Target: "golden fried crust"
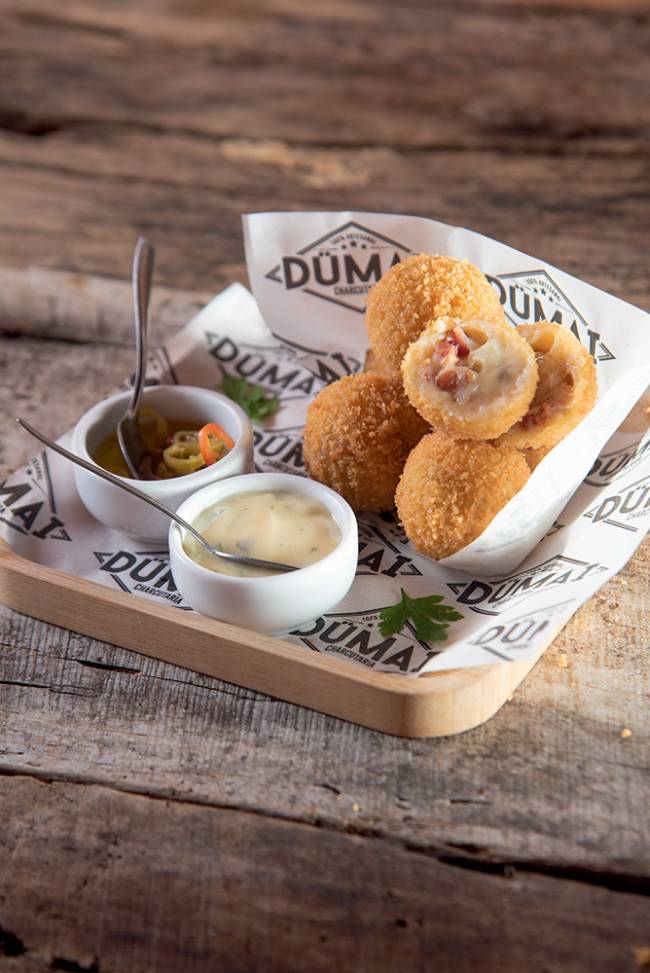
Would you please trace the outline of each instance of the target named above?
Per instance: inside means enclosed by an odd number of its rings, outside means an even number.
[[[538,378],[538,372],[534,352],[526,340],[507,321],[462,320],[450,318],[439,318],[427,326],[416,341],[408,347],[401,368],[406,394],[413,407],[435,428],[459,439],[495,439],[504,433],[525,414],[534,396]],[[457,360],[456,365],[463,373],[465,363],[474,379],[467,384],[459,377],[459,389],[442,390],[432,371],[436,347],[448,332],[458,333],[462,336],[475,335],[482,343],[466,357]]]
[[[371,348],[368,348],[365,358],[364,367],[364,371],[385,375],[392,378],[397,378],[399,373],[397,373],[387,367],[383,360],[378,359]]]
[[[538,449],[526,449],[522,451],[522,453],[531,471],[531,473],[550,452],[553,447],[549,446],[545,446]]]
[[[377,370],[389,374],[397,374],[407,348],[433,319],[443,316],[505,321],[505,317],[496,293],[478,268],[466,261],[438,255],[419,254],[410,256],[390,269],[369,292],[365,322],[371,346],[378,364]]]
[[[310,476],[334,489],[344,497],[355,510],[387,510],[393,507],[395,489],[409,451],[430,428],[411,407],[405,398],[400,380],[377,374],[367,372],[341,379],[323,389],[309,406],[304,433],[304,458]]]
[[[482,441],[457,441],[438,431],[425,436],[410,453],[396,491],[397,512],[409,539],[417,550],[434,559],[447,557],[478,538],[500,509],[524,486],[531,473],[521,452],[509,447],[498,447]]]
[[[527,414],[504,434],[499,441],[525,450],[555,447],[591,410],[597,400],[597,378],[596,367],[592,357],[568,329],[556,323],[542,322],[517,326],[516,330],[531,346],[536,353],[539,375],[537,390]]]

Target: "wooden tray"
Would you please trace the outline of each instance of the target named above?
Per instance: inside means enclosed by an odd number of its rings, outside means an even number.
[[[19,612],[143,654],[329,714],[382,732],[408,737],[442,736],[460,733],[480,725],[496,713],[536,663],[546,646],[531,660],[434,673],[414,678],[375,672],[325,654],[314,653],[293,644],[195,614],[157,604],[42,565],[19,556],[0,539],[0,600]]]

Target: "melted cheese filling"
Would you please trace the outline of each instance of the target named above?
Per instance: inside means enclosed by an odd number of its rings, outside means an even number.
[[[517,348],[513,349],[511,345],[501,334],[491,335],[482,332],[478,326],[470,326],[465,330],[457,326],[454,330],[460,333],[469,353],[459,355],[458,348],[445,337],[453,332],[431,337],[422,352],[425,356],[420,367],[420,378],[426,394],[434,398],[444,394],[445,407],[450,413],[460,416],[470,413],[475,414],[498,408],[519,388],[529,367],[528,359]]]
[[[527,413],[522,419],[518,425],[525,429],[541,425],[552,415],[565,408],[570,403],[574,386],[574,379],[571,370],[565,364],[561,364],[550,355],[537,353],[536,358],[538,367],[539,379],[534,398]]]

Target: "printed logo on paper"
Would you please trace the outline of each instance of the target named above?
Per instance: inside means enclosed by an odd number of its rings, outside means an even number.
[[[253,435],[254,443],[255,465],[257,473],[267,470],[285,473],[306,475],[303,454],[302,427],[286,429],[271,429],[255,428]]]
[[[370,229],[355,221],[350,221],[291,254],[283,255],[280,261],[264,276],[284,287],[288,291],[298,289],[303,292],[360,313],[364,313],[367,293],[388,269],[412,252],[409,247],[389,237]]]
[[[507,318],[515,325],[540,321],[556,322],[569,328],[597,362],[615,360],[615,355],[603,342],[599,333],[590,328],[587,322],[578,310],[545,270],[540,270],[500,275],[496,277],[487,275],[488,279],[497,292]]]
[[[474,579],[468,582],[447,583],[456,596],[457,602],[480,614],[496,615],[532,594],[568,584],[581,581],[588,576],[606,571],[606,566],[595,563],[591,563],[560,555],[555,555],[547,560],[501,580],[491,581]]]
[[[609,485],[641,464],[650,453],[650,437],[645,435],[642,439],[632,444],[607,453],[602,453],[596,460],[584,482],[595,487],[600,487]]]
[[[356,576],[371,575],[383,575],[391,578],[409,576],[420,576],[423,574],[416,565],[413,558],[404,554],[390,539],[387,532],[379,528],[374,520],[364,520],[358,517],[359,545],[359,555]]]
[[[284,342],[271,349],[267,346],[247,343],[237,343],[229,336],[207,331],[205,335],[210,355],[217,363],[223,374],[228,374],[264,389],[268,393],[278,396],[284,402],[301,400],[308,401],[325,385],[359,371],[363,365],[358,359],[341,353],[322,351]]]
[[[364,518],[369,523],[373,523],[388,543],[399,546],[409,546],[410,543],[403,526],[399,520],[394,509],[391,511],[385,511],[378,513],[365,513]]]
[[[431,657],[444,649],[432,649],[418,639],[412,626],[408,620],[402,633],[385,636],[378,629],[381,608],[372,611],[354,612],[338,614],[326,614],[290,633],[313,651],[339,655],[366,667],[405,673],[417,673]]]
[[[167,551],[155,552],[145,552],[118,550],[110,552],[93,552],[100,565],[100,571],[106,573],[121,590],[130,594],[146,595],[154,599],[161,599],[187,610],[191,610],[184,602],[175,584],[169,565],[169,556]]]
[[[40,539],[71,541],[70,535],[57,513],[57,504],[46,452],[31,459],[20,475],[22,479],[0,482],[0,521],[19,533]]]
[[[469,643],[498,658],[508,661],[523,657],[543,638],[548,641],[550,634],[548,630],[551,620],[562,613],[567,619],[569,615],[568,606],[577,605],[577,599],[571,599],[544,608],[529,612],[499,624],[494,624],[478,633]]]
[[[619,529],[631,532],[637,532],[640,528],[635,522],[650,515],[650,474],[631,484],[620,488],[618,492],[607,496],[583,515],[594,523],[604,523]]]

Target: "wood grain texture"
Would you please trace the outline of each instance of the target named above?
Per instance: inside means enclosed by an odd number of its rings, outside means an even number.
[[[587,12],[573,8],[521,8],[516,4],[405,2],[396,13],[393,3],[329,2],[312,5],[309,13],[298,0],[278,0],[265,4],[263,21],[256,2],[186,5],[182,1],[105,5],[98,0],[68,3],[57,10],[46,0],[5,0],[5,27],[1,53],[3,98],[14,113],[14,126],[38,130],[92,119],[195,132],[210,137],[238,134],[312,144],[324,141],[356,146],[375,144],[413,146],[508,142],[529,134],[551,138],[647,135],[647,113],[638,92],[639,66],[648,68],[647,16],[621,5],[614,11]],[[604,60],[616,61],[616,70],[601,71]],[[74,47],[79,55],[71,62],[66,52]],[[37,107],[32,99],[36,89],[41,97]]]
[[[594,881],[610,882],[613,876],[635,888],[650,881],[647,789],[649,724],[647,676],[639,682],[638,673],[646,671],[647,634],[636,634],[633,622],[613,620],[604,644],[600,619],[634,582],[634,569],[647,570],[647,560],[631,566],[609,586],[610,595],[577,615],[508,705],[491,721],[466,736],[437,741],[411,741],[378,736],[370,731],[38,623],[2,609],[4,642],[0,707],[4,716],[0,763],[5,770],[29,772],[44,779],[93,780],[117,788],[219,806],[238,807],[344,831],[369,832],[391,841],[477,862],[533,863],[593,876]],[[624,725],[633,731],[629,740],[619,736]],[[568,667],[557,665],[563,653]],[[631,598],[630,608],[643,607]]]
[[[637,155],[551,155],[541,150],[526,154],[505,154],[492,150],[402,152],[389,148],[292,148],[287,142],[229,138],[214,145],[193,137],[92,128],[78,133],[60,132],[40,138],[0,133],[0,170],[5,231],[0,230],[0,266],[40,269],[127,278],[133,241],[138,232],[150,236],[157,248],[156,285],[211,294],[235,278],[245,282],[240,221],[242,213],[267,209],[356,209],[413,213],[469,227],[500,239],[647,308],[647,227],[650,217],[647,150]],[[66,283],[58,315],[55,297],[51,314],[55,320],[85,300]],[[3,296],[10,328],[23,329],[17,296]],[[152,174],[144,178],[141,159],[147,159]],[[120,328],[120,340],[127,340],[129,329]]]
[[[77,344],[73,340],[53,341],[35,340],[28,337],[11,338],[0,338],[0,411],[3,423],[3,433],[0,439],[0,479],[21,466],[35,451],[35,443],[14,421],[18,415],[32,422],[47,435],[56,438],[72,426],[91,405],[120,385],[130,374],[134,366],[133,350],[129,347]]]
[[[16,337],[41,337],[51,341],[65,341],[81,344],[113,345],[120,344],[133,348],[132,290],[130,280],[94,277],[85,274],[50,270],[37,266],[19,267],[0,266],[0,334]],[[214,296],[214,292],[185,291],[157,285],[150,303],[150,316],[153,331],[152,343],[160,344],[185,324]],[[1,366],[11,371],[11,360],[16,353],[11,345],[5,344],[2,350]],[[116,356],[114,361],[116,385],[127,376],[118,372],[122,358]],[[124,260],[124,274],[128,275],[128,260]],[[134,363],[129,358],[128,369]]]
[[[171,288],[211,293],[228,280],[243,279],[240,221],[242,211],[272,208],[359,208],[415,212],[477,229],[526,250],[647,307],[648,158],[650,135],[647,100],[636,96],[650,64],[647,16],[627,4],[599,12],[487,3],[404,3],[395,18],[392,5],[330,2],[311,6],[278,0],[266,6],[263,26],[255,23],[256,3],[210,5],[70,3],[54,11],[50,0],[5,0],[0,55],[0,190],[4,212],[0,230],[0,265],[125,278],[136,232],[152,236],[158,249],[157,282]],[[14,298],[9,320],[19,317]]]
[[[501,861],[536,860],[635,877],[648,875],[647,832],[648,678],[648,545],[644,546],[626,569],[577,614],[535,672],[495,720],[470,735],[441,743],[382,741],[369,732],[88,640],[37,624],[4,610],[1,703],[4,722],[2,762],[13,769],[29,766],[35,773],[74,779],[89,778],[141,791],[191,796],[207,803],[243,804],[308,821],[328,820],[339,828],[371,829],[431,848],[457,843],[469,857]],[[75,389],[52,409],[52,399],[40,398],[38,380],[26,390],[27,417],[54,433],[70,421],[129,368],[129,351],[116,348],[117,362],[96,347],[26,339],[5,341],[1,347],[18,356],[6,376],[6,409],[20,392],[30,359],[50,387]],[[13,450],[30,449],[17,428],[4,464],[7,471],[17,461]],[[71,722],[60,719],[71,704],[76,718]],[[619,738],[624,725],[633,729],[631,740]],[[557,668],[561,654],[567,655],[568,668]]]
[[[0,600],[16,611],[131,650],[282,699],[383,732],[411,738],[449,736],[470,730],[490,719],[514,693],[544,650],[542,645],[533,658],[504,665],[492,665],[424,675],[416,680],[351,666],[347,661],[309,652],[283,640],[143,600],[21,558],[0,539]]]
[[[232,931],[232,969],[282,969],[297,948],[314,957],[312,933],[329,936],[328,968],[389,969],[390,965],[429,970],[434,956],[449,955],[448,969],[639,970],[648,875],[649,557],[647,543],[625,569],[579,612],[507,706],[488,724],[458,739],[419,742],[390,738],[0,610],[0,776],[3,838],[11,833],[10,861],[21,866],[10,890],[0,881],[0,926],[23,938],[27,952],[10,957],[0,932],[0,970],[82,969],[134,973],[170,962],[170,968],[213,970],[215,953],[197,951],[212,929],[211,950],[226,949],[219,924],[221,909]],[[96,0],[2,0],[0,48],[0,334],[0,349],[3,470],[16,467],[31,447],[7,426],[17,407],[51,434],[59,431],[130,371],[129,261],[136,232],[149,233],[158,252],[154,335],[164,339],[204,298],[235,278],[244,281],[240,212],[276,208],[375,209],[417,213],[481,230],[648,308],[649,141],[649,12],[646,0],[472,0],[406,3],[275,0],[234,4],[156,0],[103,4]],[[390,888],[426,922],[416,929],[396,925]],[[295,926],[304,906],[303,938],[273,913],[274,895]],[[236,889],[241,916],[233,916],[223,889]],[[192,827],[213,854],[199,856],[191,842]],[[504,871],[518,867],[514,880],[475,871],[484,867]],[[250,820],[285,829],[253,833]],[[314,880],[328,893],[315,904]],[[113,859],[117,832],[125,858]],[[24,774],[61,783],[44,786]]]
[[[5,816],[0,848],[12,879],[0,891],[4,927],[24,951],[4,961],[4,971],[67,969],[120,973],[125,969],[191,973],[208,969],[281,973],[329,971],[336,968],[372,973],[377,969],[419,971],[479,969],[488,973],[558,969],[564,973],[634,971],[635,953],[649,941],[650,901],[645,897],[511,869],[507,875],[461,869],[411,850],[385,845],[377,854],[376,840],[314,829],[258,816],[109,792],[101,787],[42,783],[22,777],[0,780],[0,798]],[[204,915],[204,925],[187,929],[187,916]],[[34,856],[42,863],[38,874],[31,870]]]

